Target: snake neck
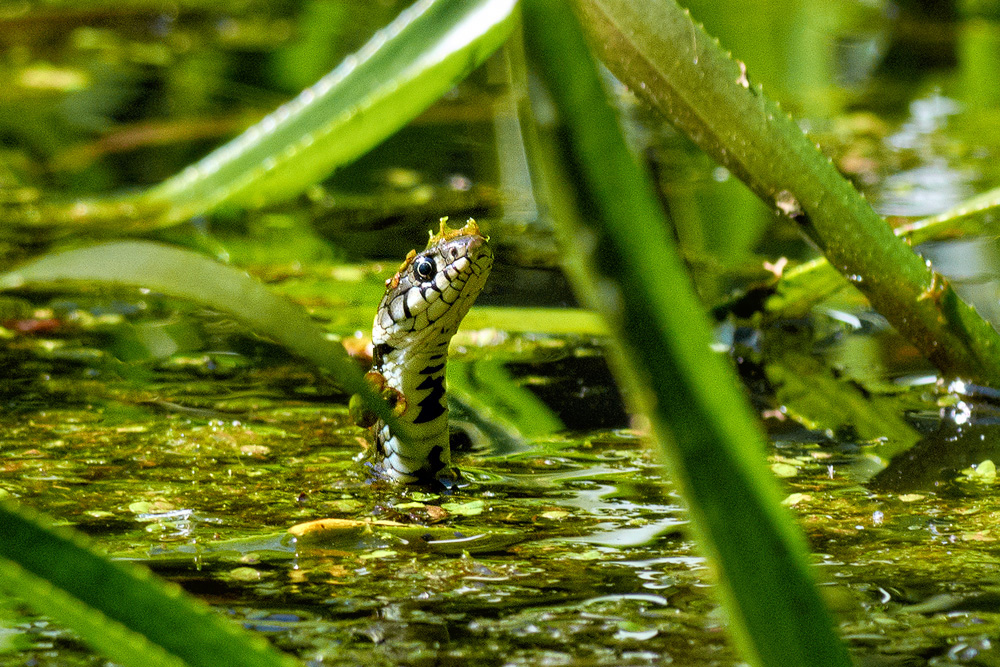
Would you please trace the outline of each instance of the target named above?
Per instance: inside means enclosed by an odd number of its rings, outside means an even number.
[[[386,281],[386,289],[373,322],[373,370],[382,376],[378,386],[392,389],[406,399],[400,427],[405,429],[406,445],[383,423],[376,423],[373,467],[380,475],[396,481],[409,482],[437,480],[445,483],[455,475],[451,467],[446,396],[445,373],[449,342],[484,285],[493,263],[493,255],[477,224],[471,218],[462,229],[450,229],[442,217],[440,231],[432,235],[424,252],[411,251],[393,277]]]
[[[434,478],[450,470],[450,453],[446,391],[447,339],[442,345],[420,350],[402,348],[397,350],[386,344],[376,345],[373,369],[381,373],[387,384],[405,397],[406,409],[399,419],[407,424],[416,446],[404,449],[385,423],[379,421],[375,430],[375,444],[381,460],[377,465],[379,472],[399,481],[410,482]]]

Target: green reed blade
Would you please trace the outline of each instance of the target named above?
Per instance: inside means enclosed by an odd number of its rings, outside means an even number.
[[[718,591],[726,609],[730,628],[745,659],[755,665],[773,667],[842,667],[851,661],[832,629],[831,619],[813,584],[804,539],[779,504],[779,490],[763,464],[765,444],[757,421],[725,360],[711,351],[711,329],[674,245],[650,182],[628,150],[568,1],[523,0],[527,54],[540,71],[552,100],[533,90],[532,105],[540,122],[537,150],[545,199],[551,207],[572,279],[581,300],[603,314],[614,338],[618,375],[634,407],[649,416],[656,441],[689,506],[696,538],[717,574]]]
[[[81,535],[54,526],[52,520],[5,500],[0,502],[0,588],[79,633],[85,640],[114,661],[131,667],[216,667],[220,665],[239,665],[243,667],[294,667],[302,663],[275,650],[263,637],[251,635],[175,586],[161,582],[144,569],[123,562],[113,562],[96,552]]]
[[[353,161],[417,116],[468,74],[504,42],[513,25],[516,0],[419,0],[373,37],[365,46],[316,83],[236,138],[145,194],[146,201],[168,203],[166,221],[179,221],[211,210],[222,204],[241,207],[258,207],[293,197],[347,163]]]
[[[352,162],[418,116],[503,44],[516,22],[517,0],[418,0],[321,80],[238,136],[160,184],[138,194],[62,202],[52,201],[0,206],[0,236],[44,238],[80,231],[101,231],[105,233],[134,233],[169,226],[223,206],[240,208],[259,207],[292,198],[346,164]]]

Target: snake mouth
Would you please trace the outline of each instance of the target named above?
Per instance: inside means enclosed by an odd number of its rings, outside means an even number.
[[[469,239],[465,244],[466,254],[472,264],[472,269],[477,275],[492,267],[493,259],[493,253],[485,238],[481,236],[468,236],[457,240]]]

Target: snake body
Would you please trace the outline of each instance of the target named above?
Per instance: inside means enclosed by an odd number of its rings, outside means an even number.
[[[384,477],[405,483],[445,477],[451,474],[445,371],[450,340],[483,287],[492,266],[493,254],[475,221],[470,219],[462,229],[450,229],[443,218],[439,232],[432,235],[426,249],[420,253],[411,251],[393,278],[387,281],[386,290],[376,313],[373,328],[373,371],[384,379],[384,384],[400,394],[405,406],[400,418],[406,424],[414,442],[405,446],[380,419],[375,426],[375,470]]]

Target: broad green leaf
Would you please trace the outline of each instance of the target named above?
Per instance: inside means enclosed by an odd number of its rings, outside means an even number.
[[[222,204],[243,207],[258,207],[294,197],[338,168],[356,159],[417,116],[474,69],[505,41],[514,24],[516,0],[418,0],[378,33],[365,46],[316,83],[239,136],[147,193],[145,200],[169,204],[166,221],[179,221],[211,210]]]
[[[14,562],[0,558],[0,590],[28,602],[33,609],[48,616],[73,629],[95,649],[115,662],[128,667],[184,667],[187,663],[175,656],[171,655],[145,637],[110,619],[106,615],[52,584],[44,578],[33,574]]]
[[[259,207],[292,198],[344,165],[352,162],[412,120],[453,87],[504,43],[516,22],[517,0],[417,0],[355,53],[314,84],[237,137],[160,184],[137,194],[67,202],[44,202],[0,208],[0,223],[34,236],[59,235],[82,229],[132,233],[171,225],[222,207]]]
[[[767,379],[776,387],[776,398],[791,417],[809,429],[835,432],[846,426],[853,427],[861,438],[867,440],[885,439],[890,442],[892,451],[901,451],[916,443],[921,437],[902,417],[889,398],[863,395],[860,389],[852,383],[832,377],[829,370],[817,360],[806,355],[790,353],[782,354],[780,360],[766,366]]]
[[[610,70],[698,145],[751,188],[771,209],[789,217],[839,272],[853,282],[879,312],[943,372],[992,384],[1000,383],[1000,334],[955,292],[954,288],[890,228],[804,133],[799,125],[764,93],[753,72],[726,52],[673,0],[578,0],[594,45]]]
[[[5,500],[0,502],[0,588],[80,633],[83,638],[114,661],[134,667],[216,667],[220,665],[239,665],[243,667],[293,667],[302,663],[273,649],[263,638],[249,634],[202,603],[184,594],[179,587],[162,583],[145,570],[126,563],[114,563],[94,551],[84,538],[68,529],[55,527],[51,520]]]
[[[473,412],[495,429],[502,430],[509,441],[522,446],[527,439],[550,434],[565,429],[557,415],[529,389],[516,382],[502,362],[497,360],[479,360],[467,361],[456,359],[449,362],[448,373],[449,400],[459,400],[463,409]]]

